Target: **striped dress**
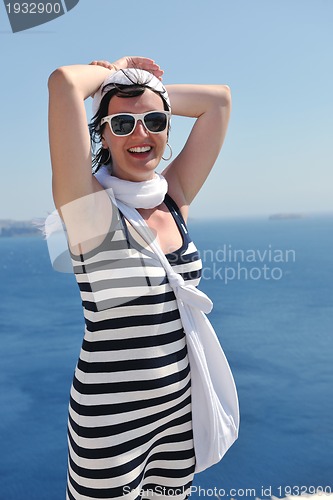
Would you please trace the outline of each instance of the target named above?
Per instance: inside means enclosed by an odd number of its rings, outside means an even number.
[[[192,483],[195,465],[193,443],[191,409],[191,381],[186,342],[175,297],[164,270],[155,254],[146,246],[139,244],[128,229],[122,214],[115,216],[109,233],[100,246],[86,254],[77,256],[71,254],[74,271],[80,289],[85,319],[85,333],[71,388],[68,427],[68,463],[67,500],[112,499],[133,500],[158,498],[180,500],[186,498]],[[176,222],[183,239],[181,248],[166,256],[175,271],[193,285],[198,285],[202,265],[197,251],[188,234],[185,223],[175,202],[166,194],[165,202]]]

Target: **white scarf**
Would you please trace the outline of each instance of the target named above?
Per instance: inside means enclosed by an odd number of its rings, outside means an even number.
[[[120,84],[123,85],[142,85],[149,88],[154,91],[158,92],[166,101],[170,111],[171,109],[171,105],[167,90],[160,80],[148,71],[137,68],[125,68],[111,73],[104,81],[101,86],[94,95],[92,106],[93,116],[97,113],[103,96],[108,91]]]
[[[205,294],[192,285],[185,282],[181,275],[174,271],[158,244],[146,222],[136,210],[118,202],[118,207],[127,219],[149,245],[159,259],[167,274],[169,283],[174,292],[186,337],[191,371],[192,421],[194,445],[196,460],[195,473],[201,472],[221,460],[230,447],[238,437],[239,423],[239,409],[237,392],[233,376],[227,360],[213,328],[205,314],[212,310],[212,302]]]
[[[163,201],[168,189],[168,185],[166,179],[160,174],[156,173],[153,179],[147,181],[135,182],[124,180],[111,175],[110,174],[107,166],[102,166],[95,175],[95,177],[102,186],[107,190],[112,189],[114,194],[113,198],[120,201],[133,208],[153,208],[161,204]]]

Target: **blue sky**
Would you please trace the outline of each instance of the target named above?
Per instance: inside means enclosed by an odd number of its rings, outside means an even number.
[[[333,155],[331,146],[333,101],[332,97],[333,79],[332,60],[333,32],[332,28],[333,4],[331,0],[206,0],[169,0],[162,9],[160,3],[149,0],[118,2],[111,0],[80,0],[79,4],[67,14],[49,23],[24,32],[13,34],[6,16],[4,4],[0,5],[1,77],[1,153],[0,218],[26,219],[44,216],[53,209],[47,129],[47,80],[50,73],[59,65],[87,63],[94,59],[114,60],[123,55],[142,55],[154,58],[165,71],[164,83],[227,83],[231,87],[233,99],[232,117],[225,144],[213,172],[193,204],[191,213],[193,217],[265,216],[278,212],[301,212],[310,213],[333,212]],[[181,149],[191,125],[191,120],[175,117],[173,122],[170,142],[175,154]],[[91,116],[89,101],[86,112]]]

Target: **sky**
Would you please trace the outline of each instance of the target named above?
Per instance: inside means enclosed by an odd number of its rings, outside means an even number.
[[[1,146],[0,219],[24,220],[46,216],[53,208],[47,125],[47,80],[52,71],[61,65],[84,64],[96,59],[115,60],[124,55],[142,55],[155,59],[165,71],[163,83],[229,84],[232,92],[232,114],[224,146],[212,172],[192,206],[190,216],[197,218],[259,216],[289,212],[312,214],[333,213],[333,156],[331,142],[333,119],[333,71],[332,58],[333,36],[333,0],[170,0],[164,4],[151,0],[129,0],[125,2],[110,0],[80,0],[76,7],[64,15],[44,25],[17,33],[12,33],[3,2],[0,6],[1,75],[0,80],[0,128]],[[173,117],[170,141],[175,156],[181,149],[193,124],[192,119]],[[91,102],[86,102],[87,116],[91,118]]]

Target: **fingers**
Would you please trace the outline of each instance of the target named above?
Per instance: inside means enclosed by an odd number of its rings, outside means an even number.
[[[129,66],[127,67],[136,67],[148,71],[156,76],[157,78],[162,79],[163,74],[164,72],[156,62],[152,59],[144,57],[138,56],[132,56],[128,58],[129,62]]]
[[[127,56],[119,59],[112,63],[108,61],[102,60],[95,60],[90,63],[90,65],[98,65],[106,68],[110,70],[114,70],[116,71],[120,69],[131,68],[139,68],[148,71],[161,80],[164,72],[156,62],[152,59],[140,56]]]
[[[112,70],[110,69],[115,69],[115,66],[111,63],[109,61],[99,60],[95,60],[90,63],[90,65],[98,65],[106,68]]]

